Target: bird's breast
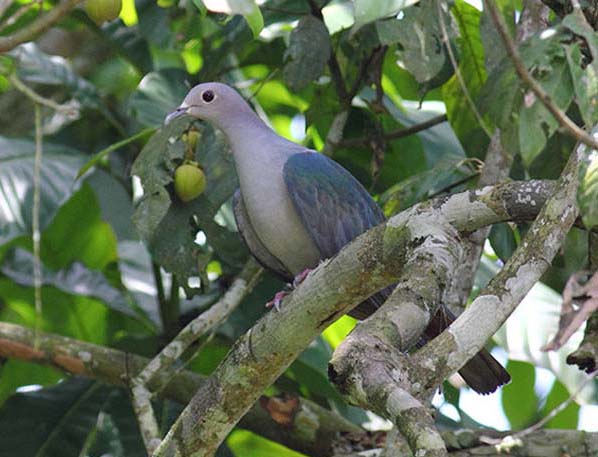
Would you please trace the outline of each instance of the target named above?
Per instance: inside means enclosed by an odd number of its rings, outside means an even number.
[[[285,160],[271,160],[268,164],[262,163],[260,167],[241,167],[239,174],[241,192],[251,224],[259,238],[270,253],[282,262],[293,275],[297,274],[306,269],[315,267],[320,259],[320,254],[299,217],[294,207],[283,179],[282,171]]]

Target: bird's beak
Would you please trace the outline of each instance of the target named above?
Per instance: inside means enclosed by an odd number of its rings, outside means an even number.
[[[165,118],[164,123],[165,125],[169,124],[172,120],[178,117],[187,113],[189,106],[184,103],[180,106],[174,111],[168,114]]]

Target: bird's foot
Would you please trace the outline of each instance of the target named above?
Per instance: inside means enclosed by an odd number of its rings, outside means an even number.
[[[293,280],[292,284],[287,284],[292,289],[289,291],[283,290],[276,293],[273,299],[266,304],[266,308],[273,308],[277,311],[280,311],[280,306],[284,298],[291,293],[293,289],[303,282],[312,270],[308,268],[299,273]]]
[[[290,294],[290,292],[288,291],[283,290],[276,293],[274,297],[271,301],[267,302],[265,306],[268,308],[272,308],[273,307],[276,311],[280,311],[280,306],[282,301],[286,296]]]
[[[295,276],[295,277],[292,283],[292,287],[295,288],[302,283],[313,270],[311,268],[307,268]]]

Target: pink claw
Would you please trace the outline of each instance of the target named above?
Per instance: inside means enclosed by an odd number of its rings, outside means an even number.
[[[280,307],[282,300],[291,292],[284,291],[280,291],[275,294],[274,298],[265,305],[268,309],[269,308],[273,307],[276,311],[280,311]]]
[[[294,281],[293,279],[292,287],[295,288],[305,280],[309,274],[313,270],[309,268],[307,268],[295,276]]]

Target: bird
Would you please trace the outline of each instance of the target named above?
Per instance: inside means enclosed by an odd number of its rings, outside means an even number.
[[[300,280],[323,260],[333,257],[348,243],[367,230],[386,221],[384,213],[367,191],[353,175],[339,164],[325,155],[283,138],[266,125],[237,91],[228,85],[217,82],[205,82],[192,88],[178,107],[166,117],[165,122],[185,114],[210,123],[223,132],[231,148],[240,186],[233,198],[233,210],[240,235],[251,253],[261,265],[286,282]],[[509,373],[484,348],[466,364],[459,372],[467,384],[479,394],[488,394],[510,381]],[[419,341],[420,345],[435,337],[455,319],[454,315],[442,305]],[[363,320],[381,306],[394,288],[390,286],[370,297],[348,314]]]

